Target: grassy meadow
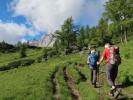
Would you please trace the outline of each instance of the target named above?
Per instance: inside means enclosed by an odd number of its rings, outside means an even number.
[[[51,58],[47,61],[39,63],[36,62],[29,66],[11,69],[6,71],[0,71],[0,100],[71,100],[73,99],[72,92],[68,87],[68,85],[65,79],[63,70],[65,67],[68,72],[69,76],[70,76],[75,89],[78,91],[80,96],[82,100],[99,100],[101,97],[103,100],[107,100],[109,99],[107,95],[106,95],[108,91],[109,88],[107,84],[105,75],[104,70],[105,72],[105,66],[101,66],[100,69],[100,74],[99,79],[100,83],[102,86],[100,89],[101,94],[99,95],[98,89],[94,89],[90,84],[89,79],[90,78],[88,65],[86,65],[86,56],[80,55],[79,53],[75,53],[67,56],[55,57]],[[117,84],[119,84],[122,88],[122,93],[133,95],[133,63],[133,41],[128,42],[130,43],[124,45],[120,45],[120,51],[122,59],[122,63],[119,67],[119,71],[117,79]],[[1,54],[0,55],[0,66],[5,65],[10,62],[21,59],[18,52],[15,53]],[[30,58],[35,59],[41,54],[41,50],[28,50],[27,52],[28,56],[25,58]],[[131,98],[132,97],[127,97],[122,99],[123,100],[130,100]],[[55,80],[52,80],[52,75],[54,75]],[[55,83],[53,86],[53,82]],[[100,96],[103,95],[105,96]]]

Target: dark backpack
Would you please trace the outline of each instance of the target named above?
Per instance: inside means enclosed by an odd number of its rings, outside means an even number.
[[[89,59],[89,63],[91,67],[96,67],[97,65],[98,58],[97,54],[93,53],[94,54],[90,54]]]
[[[121,59],[120,54],[116,52],[118,50],[114,49],[116,48],[112,46],[112,48],[111,46],[109,50],[110,56],[110,61],[109,59],[110,64],[120,65],[119,64],[121,63]]]

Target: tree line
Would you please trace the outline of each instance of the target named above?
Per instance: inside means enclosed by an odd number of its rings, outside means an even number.
[[[71,53],[71,49],[79,48],[78,49],[78,50],[88,46],[89,45],[94,45],[101,46],[108,42],[118,44],[116,43],[121,43],[126,44],[129,40],[133,39],[133,0],[108,0],[105,4],[105,10],[103,13],[101,18],[96,26],[90,27],[88,25],[84,26],[79,25],[75,25],[72,17],[67,18],[64,22],[60,29],[55,31],[54,34],[56,40],[54,44],[53,48],[49,49],[45,48],[43,48],[42,52],[44,57],[49,54],[51,56],[56,54],[60,54],[60,51],[69,50]],[[4,41],[0,43],[0,52],[8,52],[13,51],[20,50],[21,57],[25,57],[27,55],[25,54],[27,45],[26,46],[24,45],[19,44],[16,46],[10,45],[6,43]]]
[[[61,29],[54,32],[56,39],[54,46],[56,48],[64,50],[64,49],[68,49],[74,46],[82,46],[80,47],[91,45],[95,45],[95,44],[99,46],[105,44],[106,42],[117,43],[122,43],[124,44],[128,42],[128,40],[133,38],[133,0],[108,0],[105,4],[105,10],[102,15],[101,19],[99,20],[98,25],[94,26],[95,27],[83,26],[75,25],[74,22],[73,18],[71,17],[65,20],[63,26],[62,24]]]

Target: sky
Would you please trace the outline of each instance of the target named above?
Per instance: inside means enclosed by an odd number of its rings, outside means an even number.
[[[97,25],[98,21],[101,17],[104,10],[104,5],[106,1],[107,0],[0,0],[0,42],[4,40],[6,42],[11,44],[15,44],[19,41],[24,42],[35,39],[40,40],[43,35],[48,33],[52,33],[56,30],[60,29],[60,27],[67,18],[72,16],[76,25],[88,25],[91,27]]]

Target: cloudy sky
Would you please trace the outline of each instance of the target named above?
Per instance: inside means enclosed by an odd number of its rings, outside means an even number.
[[[15,44],[16,43],[19,41],[25,41],[30,40],[34,38],[38,39],[42,37],[41,36],[47,33],[51,33],[60,28],[60,25],[62,25],[65,19],[66,20],[68,17],[72,16],[74,20],[75,24],[82,25],[86,25],[93,26],[97,25],[98,21],[100,18],[104,9],[104,5],[106,0],[0,0],[0,41],[4,41],[3,40],[9,43]]]

